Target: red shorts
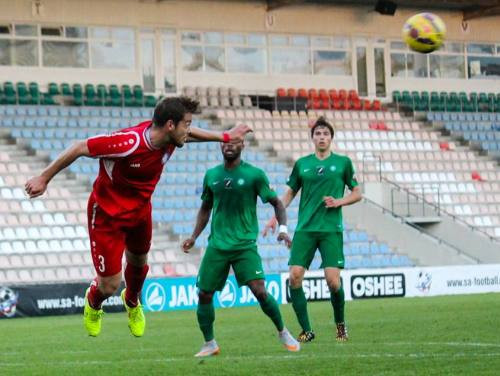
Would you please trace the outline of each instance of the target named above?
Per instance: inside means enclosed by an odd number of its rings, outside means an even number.
[[[88,202],[87,214],[88,216],[88,226],[93,264],[98,275],[103,277],[115,275],[121,271],[123,254],[125,249],[135,254],[143,254],[148,253],[151,244],[152,232],[151,203],[139,211],[138,215],[132,219],[126,219],[115,218],[105,213],[98,205],[92,193]]]

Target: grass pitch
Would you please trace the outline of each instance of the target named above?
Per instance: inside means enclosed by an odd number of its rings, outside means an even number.
[[[346,302],[346,315],[350,338],[348,343],[335,343],[331,304],[327,302],[309,303],[310,316],[317,335],[315,342],[303,345],[300,353],[288,353],[280,344],[270,320],[256,307],[225,309],[216,309],[215,334],[222,352],[219,356],[202,360],[193,357],[202,344],[202,336],[198,329],[194,310],[163,313],[147,313],[147,334],[142,338],[133,338],[129,333],[125,313],[104,315],[103,330],[99,337],[92,338],[85,335],[81,316],[69,316],[0,320],[0,374],[5,375],[123,375],[397,375],[498,375],[500,371],[500,294],[484,294],[427,298],[400,299],[382,299]],[[286,325],[296,335],[299,330],[290,304],[282,307]]]

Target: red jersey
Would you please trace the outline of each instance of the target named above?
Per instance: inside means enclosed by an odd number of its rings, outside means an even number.
[[[160,178],[164,165],[173,153],[176,146],[170,145],[160,149],[153,147],[150,140],[151,121],[146,121],[135,126],[118,131],[108,135],[98,135],[87,140],[87,145],[91,156],[100,158],[100,167],[98,177],[94,183],[92,195],[99,206],[109,215],[124,218],[133,218],[143,209],[150,206],[151,197]]]

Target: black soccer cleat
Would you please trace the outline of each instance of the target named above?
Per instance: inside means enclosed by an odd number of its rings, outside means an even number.
[[[297,339],[298,341],[303,343],[310,342],[315,339],[315,333],[312,331],[302,331],[299,335]]]
[[[340,342],[344,342],[348,341],[348,335],[346,326],[344,322],[340,323],[337,323],[336,326],[336,340]]]

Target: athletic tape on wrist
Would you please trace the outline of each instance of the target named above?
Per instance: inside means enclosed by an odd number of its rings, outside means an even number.
[[[279,228],[279,233],[285,233],[287,234],[288,232],[287,225],[280,225]]]

